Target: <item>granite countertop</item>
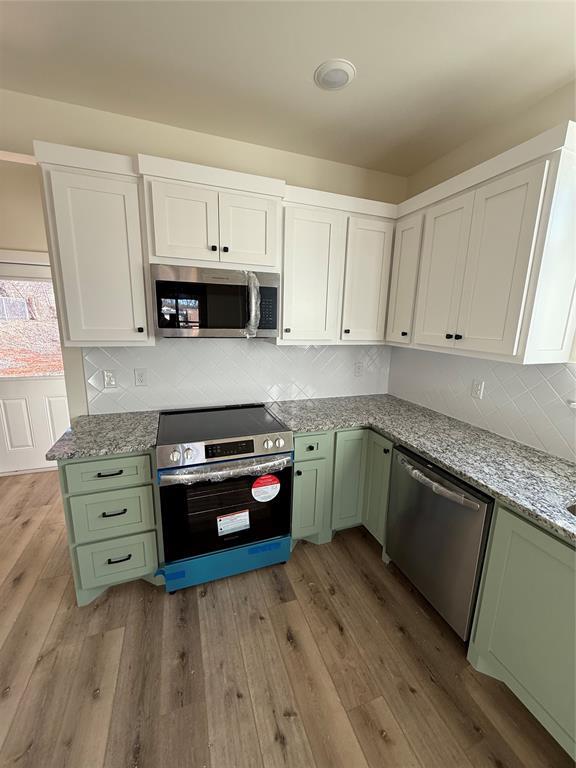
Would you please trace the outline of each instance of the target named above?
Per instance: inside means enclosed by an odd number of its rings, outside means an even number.
[[[150,450],[156,446],[159,415],[159,411],[143,411],[84,416],[73,419],[71,427],[65,432],[46,454],[46,459],[60,461],[79,458],[84,458],[114,454],[133,453]]]
[[[294,432],[308,432],[367,427],[408,448],[480,489],[564,540],[576,546],[576,517],[565,508],[576,501],[576,464],[553,456],[436,412],[390,395],[362,396],[276,402],[267,405],[268,409]],[[46,455],[47,460],[62,460],[150,450],[156,446],[159,411],[79,416]]]
[[[576,501],[576,464],[553,456],[447,416],[390,395],[364,396],[278,402],[267,406],[272,413],[295,432],[323,431],[359,427],[368,427],[410,449],[504,503],[509,508],[519,513],[568,542],[576,545],[576,517],[565,508]]]

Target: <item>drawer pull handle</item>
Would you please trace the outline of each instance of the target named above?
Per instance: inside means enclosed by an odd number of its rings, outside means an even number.
[[[116,564],[129,561],[132,557],[131,553],[123,557],[117,558],[108,558],[107,560],[107,564],[109,565]]]
[[[128,509],[124,507],[124,509],[111,512],[103,512],[101,516],[101,517],[106,518],[111,518],[123,515],[127,513]]]
[[[98,472],[97,474],[97,478],[106,478],[118,476],[122,475],[124,471],[123,469],[118,469],[120,470],[109,472]]]
[[[389,454],[390,452],[391,451],[387,448],[384,448],[383,451],[384,454]]]
[[[301,470],[297,470],[296,473],[297,476],[302,476],[302,472]]]

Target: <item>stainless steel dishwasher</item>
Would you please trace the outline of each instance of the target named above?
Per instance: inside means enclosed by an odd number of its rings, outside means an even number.
[[[432,464],[404,449],[398,448],[394,450],[389,508],[387,518],[386,550],[389,557],[453,628],[462,639],[468,640],[470,631],[492,510],[493,500]]]

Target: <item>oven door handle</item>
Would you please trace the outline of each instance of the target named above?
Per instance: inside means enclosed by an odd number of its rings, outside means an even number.
[[[292,453],[273,456],[226,462],[225,464],[205,464],[193,467],[180,469],[160,470],[158,474],[158,482],[160,487],[165,487],[171,485],[190,485],[202,482],[220,482],[230,479],[246,476],[259,476],[270,473],[279,472],[293,465]]]

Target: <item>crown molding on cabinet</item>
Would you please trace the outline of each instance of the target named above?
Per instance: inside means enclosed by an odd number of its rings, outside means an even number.
[[[303,205],[340,210],[356,214],[370,215],[392,219],[397,218],[398,205],[373,200],[360,198],[334,193],[287,185],[285,190],[284,203],[290,204]]]
[[[459,193],[469,188],[490,180],[499,175],[508,172],[534,160],[562,149],[576,152],[576,121],[567,121],[518,145],[403,202],[397,206],[399,218]]]
[[[137,165],[134,158],[130,156],[117,154],[34,140],[33,145],[35,158],[39,164],[57,165],[88,170],[134,176],[138,175]]]

